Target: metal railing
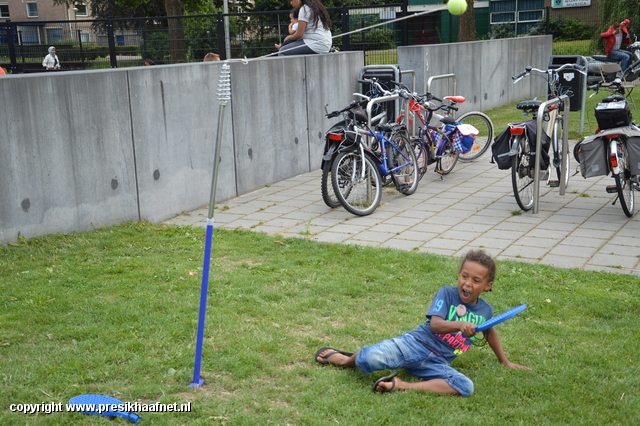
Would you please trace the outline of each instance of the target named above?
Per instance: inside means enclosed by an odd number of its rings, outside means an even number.
[[[544,118],[544,112],[547,111],[549,106],[558,104],[564,101],[564,107],[562,112],[563,126],[563,137],[562,152],[561,175],[559,185],[560,196],[564,195],[566,190],[564,177],[568,171],[566,170],[567,164],[564,160],[568,154],[568,134],[569,124],[570,98],[566,95],[561,96],[541,103],[538,109],[536,128],[536,157],[534,171],[534,195],[533,214],[537,214],[539,207],[540,175],[540,152],[542,152],[542,125]],[[553,130],[553,123],[548,124]]]

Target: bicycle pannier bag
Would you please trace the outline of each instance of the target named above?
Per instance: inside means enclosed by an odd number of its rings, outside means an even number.
[[[475,140],[476,136],[479,132],[475,127],[469,124],[461,124],[456,126],[457,130],[454,136],[454,149],[464,154],[468,153],[471,149]]]
[[[628,158],[631,174],[636,175],[640,175],[640,136],[638,137],[627,137],[627,146]]]
[[[581,173],[584,178],[607,175],[608,173],[606,147],[603,139],[599,137],[588,137],[583,140],[580,145],[579,157],[580,161],[580,169]]]
[[[494,142],[491,146],[493,158],[497,164],[499,169],[503,170],[510,169],[512,165],[513,157],[515,153],[510,153],[511,148],[510,143],[511,136],[509,127],[508,127],[494,138]],[[549,137],[543,130],[542,135],[542,153],[540,161],[540,170],[546,170],[549,166],[550,155],[548,154],[551,142]],[[532,145],[532,150],[535,149],[537,120],[529,120],[516,125],[526,124],[526,134],[528,139]]]
[[[493,142],[491,146],[492,154],[493,158],[497,165],[499,170],[509,170],[512,166],[512,159],[513,157],[509,155],[510,148],[510,137],[511,137],[508,126],[507,128],[495,137]]]
[[[625,100],[606,103],[598,103],[595,109],[595,116],[600,130],[604,130],[619,127],[624,127],[630,125],[632,121],[631,113],[627,101]]]

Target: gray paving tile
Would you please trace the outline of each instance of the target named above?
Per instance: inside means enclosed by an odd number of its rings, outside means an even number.
[[[609,254],[604,254],[600,253],[595,255],[589,260],[589,264],[594,265],[607,266],[605,267],[614,268],[622,267],[624,268],[633,269],[638,263],[638,257],[624,256],[617,254],[613,255]]]
[[[563,239],[559,238],[545,238],[524,236],[517,239],[514,243],[520,246],[531,247],[537,247],[544,248],[549,250],[557,245]]]
[[[587,262],[588,258],[579,257],[575,256],[567,256],[548,254],[541,259],[538,263],[557,267],[566,268],[582,268]]]
[[[640,237],[636,237],[631,235],[627,235],[624,231],[622,231],[610,239],[610,243],[613,245],[629,246],[634,247],[640,246]]]
[[[419,247],[419,252],[423,252],[428,253],[441,255],[446,256],[455,256],[457,250],[432,247],[424,246]]]
[[[315,235],[310,239],[320,242],[337,243],[341,243],[348,239],[350,236],[349,234],[330,232],[332,231],[326,231]]]
[[[467,244],[467,242],[463,240],[449,239],[438,237],[430,240],[424,243],[422,246],[424,248],[442,249],[447,250],[458,251],[459,249]]]
[[[416,241],[406,240],[397,238],[393,238],[389,240],[382,243],[379,247],[392,248],[401,250],[406,251],[418,251],[420,246]]]
[[[352,236],[350,239],[356,240],[360,240],[376,242],[380,243],[389,240],[397,235],[393,233],[379,232],[375,232],[367,230]]]
[[[402,239],[414,241],[419,241],[423,243],[428,241],[438,236],[438,233],[416,231],[415,229],[411,229],[401,233],[397,235],[397,238]]]
[[[543,258],[547,254],[547,250],[544,248],[524,246],[515,244],[513,244],[510,246],[501,253],[502,256],[506,256],[526,258],[539,259]]]
[[[557,255],[578,257],[589,258],[594,255],[598,251],[598,247],[578,246],[565,244],[565,241],[562,241],[550,250],[549,253],[551,255]]]

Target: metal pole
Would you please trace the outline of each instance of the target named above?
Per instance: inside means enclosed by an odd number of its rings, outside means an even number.
[[[211,193],[207,223],[206,232],[200,304],[196,345],[193,381],[188,387],[199,387],[204,385],[204,381],[201,377],[201,364],[207,301],[211,247],[214,221],[213,217],[214,213],[218,175],[220,162],[220,149],[224,119],[224,113],[227,102],[231,99],[230,84],[230,67],[226,60],[222,66],[218,88],[218,99],[220,103],[218,118],[218,125],[216,141],[214,149],[214,166],[211,189]]]
[[[560,189],[560,195],[564,197],[566,189],[564,176],[569,172],[566,170],[567,162],[563,160],[570,154],[568,154],[568,131],[569,125],[570,103],[570,99],[567,95],[563,116],[563,146],[561,170]],[[583,105],[583,112],[584,110],[584,103]],[[586,75],[585,80],[586,82]]]
[[[224,22],[225,41],[226,53],[226,57],[227,59],[231,59],[230,41],[229,28],[228,4],[228,0],[224,0],[223,4]]]
[[[570,102],[568,95],[564,95],[542,103],[538,109],[536,124],[536,141],[534,175],[534,197],[533,214],[537,214],[539,207],[540,175],[540,166],[542,134],[542,122],[544,117],[544,113],[550,105],[557,104],[561,102],[565,102],[563,121],[563,155],[568,155],[568,125]],[[561,170],[560,195],[564,195],[564,180],[562,177],[566,171],[566,166],[564,161],[562,161]],[[553,122],[549,124],[553,127]]]

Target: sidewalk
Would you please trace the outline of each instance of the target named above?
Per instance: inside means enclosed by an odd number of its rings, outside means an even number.
[[[605,193],[605,187],[614,183],[610,177],[584,179],[580,174],[571,177],[565,196],[559,196],[559,188],[548,188],[542,180],[538,215],[521,211],[512,194],[510,170],[497,170],[496,165],[489,163],[490,153],[485,153],[479,160],[470,163],[458,162],[451,174],[441,179],[430,167],[413,196],[403,196],[390,186],[384,189],[381,204],[373,214],[363,217],[354,216],[341,207],[330,209],[323,203],[320,191],[321,170],[293,177],[240,197],[217,204],[214,219],[216,228],[234,229],[243,228],[268,234],[310,239],[315,241],[384,247],[452,256],[460,256],[471,248],[483,248],[500,260],[506,259],[571,268],[640,275],[640,219],[626,217],[619,204],[611,205],[616,195]],[[181,215],[165,222],[169,224],[206,226],[207,207]],[[572,158],[571,173],[575,172],[575,163]]]

